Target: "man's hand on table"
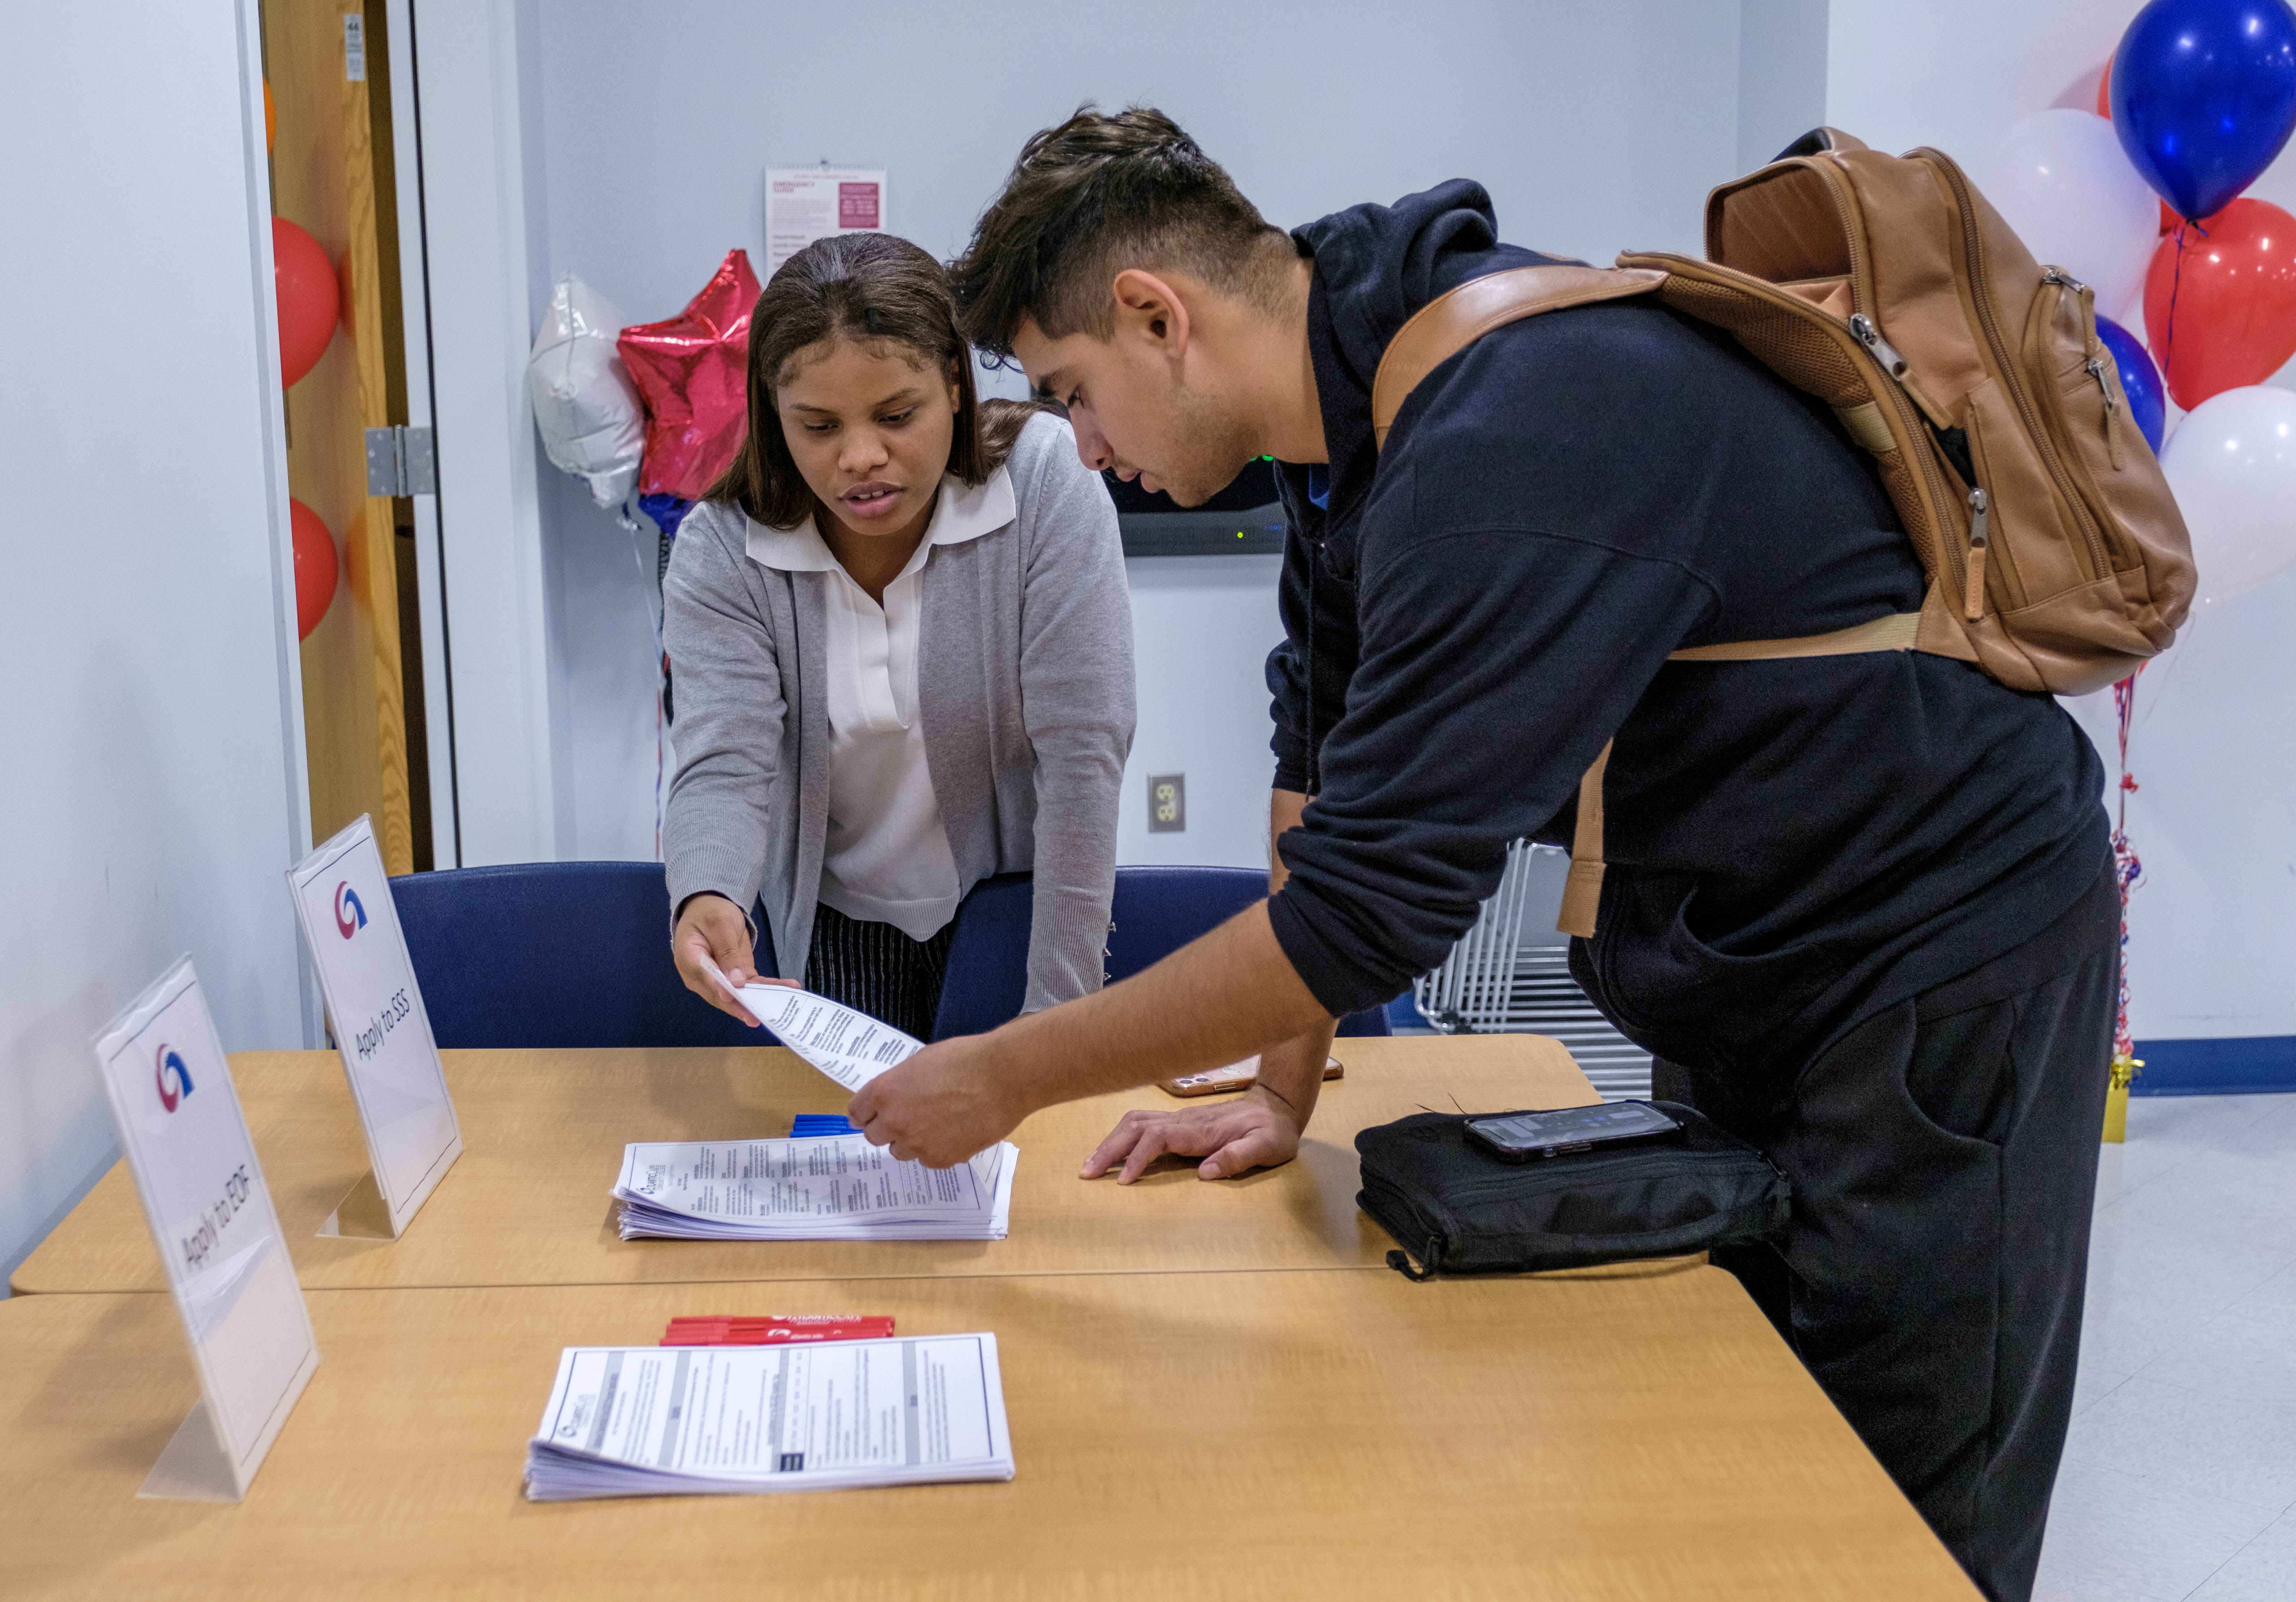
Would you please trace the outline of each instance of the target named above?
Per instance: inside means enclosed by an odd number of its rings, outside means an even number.
[[[1267,1047],[1260,1055],[1257,1081],[1238,1097],[1171,1111],[1129,1111],[1083,1165],[1081,1178],[1097,1179],[1121,1159],[1120,1184],[1131,1184],[1160,1155],[1203,1157],[1197,1172],[1202,1179],[1233,1179],[1257,1168],[1275,1168],[1293,1159],[1317,1102],[1333,1034],[1328,1023],[1307,1035]]]
[[[1281,1166],[1297,1155],[1303,1123],[1288,1104],[1256,1085],[1236,1098],[1171,1111],[1130,1110],[1081,1167],[1081,1178],[1098,1179],[1120,1161],[1119,1185],[1135,1182],[1152,1162],[1164,1155],[1203,1157],[1197,1172],[1203,1180],[1232,1178],[1255,1168]]]
[[[1159,1077],[1215,1067],[1262,1049],[1262,1080],[1301,1109],[1291,1142],[1312,1107],[1333,1023],[1284,957],[1260,903],[1119,985],[1015,1020],[987,1034],[939,1041],[881,1073],[855,1095],[848,1113],[872,1142],[931,1166],[950,1167],[1001,1139],[1031,1112],[1063,1101],[1138,1086]],[[1303,1088],[1295,1089],[1290,1056],[1301,1053]],[[1268,1043],[1279,1042],[1272,1073]],[[1271,1161],[1282,1139],[1263,1148]],[[1310,1064],[1303,1050],[1319,1040]]]

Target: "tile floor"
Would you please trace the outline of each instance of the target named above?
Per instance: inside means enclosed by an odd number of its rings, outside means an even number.
[[[2104,1146],[2096,1201],[2079,1383],[2035,1595],[2049,1602],[2296,1602],[2296,1095],[2135,1098],[2126,1145]]]

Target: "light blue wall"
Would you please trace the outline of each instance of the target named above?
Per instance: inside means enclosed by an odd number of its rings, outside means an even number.
[[[1768,162],[1791,142],[1825,122],[1829,0],[1742,0],[1738,78],[1737,167],[1746,172]]]
[[[268,324],[269,217],[253,72],[251,4],[158,8],[127,28],[91,7],[36,7],[11,15],[0,59],[0,147],[25,153],[0,166],[0,228],[18,242],[0,268],[12,381],[0,387],[0,478],[14,488],[0,526],[7,579],[0,591],[0,1268],[4,1275],[113,1159],[113,1134],[92,1057],[94,1034],[184,951],[191,952],[226,1050],[306,1044],[300,948],[283,875],[307,843],[277,369]],[[104,111],[89,118],[88,63],[102,62]]]
[[[1385,201],[1456,175],[1485,182],[1508,238],[1602,261],[1631,246],[1697,250],[1703,192],[1735,169],[1740,135],[1739,8],[1734,0],[1571,4],[1266,4],[1244,7],[1186,0],[1152,11],[1078,4],[820,6],[707,0],[638,9],[604,0],[533,0],[548,269],[577,271],[636,321],[671,316],[734,244],[762,267],[762,171],[819,160],[888,168],[891,226],[941,256],[955,253],[1028,135],[1084,102],[1156,103],[1178,118],[1275,221],[1289,226],[1364,200]],[[1142,716],[1121,828],[1123,859],[1262,863],[1269,760],[1260,662],[1276,636],[1271,559],[1134,563]],[[561,832],[567,855],[640,858],[652,854],[652,612],[626,536],[556,473],[543,496],[567,751]],[[1140,790],[1150,768],[1187,771],[1191,808],[1186,834],[1147,836]]]

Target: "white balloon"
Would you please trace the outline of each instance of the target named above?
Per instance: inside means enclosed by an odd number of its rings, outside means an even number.
[[[570,272],[558,279],[529,357],[527,382],[533,413],[549,459],[562,470],[585,479],[598,506],[613,506],[627,496],[639,472],[643,446],[643,415],[638,398],[614,344],[624,325],[619,310]]]
[[[2153,193],[2124,155],[2111,122],[2087,111],[2060,108],[2041,111],[2015,122],[1973,174],[1980,188],[2041,263],[2057,266],[2095,288],[2096,308],[2109,316],[2137,294],[2158,242],[2158,205]]]
[[[2219,392],[2190,413],[2163,447],[2161,464],[2190,530],[2198,576],[2197,612],[2257,587],[2296,564],[2296,392],[2268,386],[2250,386]]]

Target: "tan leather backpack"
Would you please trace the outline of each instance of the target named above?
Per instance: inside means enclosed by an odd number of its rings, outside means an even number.
[[[2187,532],[2156,459],[2133,423],[2112,357],[2096,336],[2091,290],[2057,267],[2041,266],[1948,156],[1930,148],[1891,158],[1833,129],[1818,129],[1767,167],[1713,191],[1706,210],[1707,261],[1666,253],[1626,253],[1614,269],[1558,266],[1516,269],[1476,279],[1426,305],[1390,341],[1373,387],[1374,436],[1380,446],[1408,393],[1445,359],[1488,330],[1546,310],[1644,294],[1728,333],[1782,379],[1826,401],[1874,464],[1929,578],[1921,609],[1824,637],[1720,645],[1675,652],[1671,660],[1741,661],[1914,648],[1972,662],[2012,688],[2078,695],[2112,683],[2171,644],[2195,589]],[[1583,781],[1561,929],[1591,936],[1602,877],[1602,784],[1608,746]]]

